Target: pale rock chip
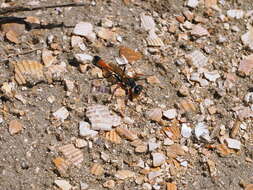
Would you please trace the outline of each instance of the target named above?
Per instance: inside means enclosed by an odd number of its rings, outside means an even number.
[[[181,135],[186,138],[189,138],[192,134],[192,129],[191,128],[186,125],[188,124],[183,123],[181,129]]]
[[[244,14],[244,11],[243,10],[233,9],[232,10],[228,10],[227,12],[227,16],[232,18],[239,19],[243,18]]]
[[[149,35],[146,39],[148,46],[157,47],[164,46],[164,44],[162,40],[158,37],[154,30],[150,30],[149,33]]]
[[[17,120],[12,120],[11,122],[10,120],[9,127],[9,133],[12,135],[14,135],[20,132],[21,130],[22,132],[23,127],[22,123],[21,123]]]
[[[206,79],[207,79],[212,82],[215,82],[219,77],[220,79],[220,75],[218,71],[216,69],[215,71],[205,72],[203,73]]]
[[[68,181],[64,180],[55,180],[54,183],[62,190],[71,190],[72,188],[72,187]]]
[[[78,148],[82,148],[88,146],[88,145],[87,141],[86,141],[82,139],[78,139],[80,138],[76,139],[75,144],[76,147]]]
[[[71,46],[74,47],[78,47],[83,51],[87,49],[87,48],[84,43],[82,38],[79,36],[72,36],[71,39]]]
[[[52,55],[53,52],[49,50],[45,49],[43,49],[42,52],[42,60],[45,66],[48,67],[54,63],[56,62],[56,58]]]
[[[158,143],[156,143],[156,139],[154,138],[152,139],[150,139],[148,143],[148,148],[150,152],[151,150],[151,152],[160,147],[160,144]]]
[[[201,138],[201,137],[208,141],[210,141],[210,135],[209,137],[210,131],[209,133],[208,127],[203,123],[201,122],[197,124],[194,130],[195,134],[195,135],[199,141]]]
[[[93,58],[94,57],[90,55],[85,53],[81,53],[81,55],[79,52],[78,54],[74,54],[75,59],[79,62],[83,64],[89,63],[92,62]]]
[[[162,173],[159,169],[159,171],[152,171],[148,173],[148,179],[151,180],[162,175]]]
[[[111,180],[107,180],[104,184],[103,182],[103,186],[109,189],[113,189],[115,186],[115,181]]]
[[[157,29],[156,28],[156,25],[154,21],[152,16],[148,16],[144,14],[146,13],[141,13],[140,17],[141,21],[141,27],[145,29],[144,30],[148,31],[153,30]]]
[[[116,130],[117,133],[122,137],[126,138],[128,140],[133,141],[137,139],[138,139],[138,137],[136,133],[126,128],[121,127],[117,127]]]
[[[198,50],[196,50],[191,53],[187,55],[186,56],[187,61],[196,67],[197,67],[197,68],[206,66],[208,62],[208,57],[206,57],[203,53]]]
[[[80,136],[84,137],[89,136],[91,136],[92,137],[97,135],[98,133],[97,131],[93,130],[90,129],[90,125],[89,123],[84,121],[80,121],[79,126],[79,132]]]
[[[98,176],[102,175],[104,173],[104,169],[102,165],[98,163],[95,163],[90,170],[91,174]]]
[[[55,113],[54,111],[53,115],[54,117],[59,120],[63,122],[66,118],[67,120],[68,115],[69,117],[69,113],[68,110],[64,107],[59,108]]]
[[[85,36],[85,37],[91,33],[93,32],[93,25],[91,23],[87,22],[80,22],[77,24],[76,25],[73,31],[73,34],[81,36]]]
[[[115,173],[115,177],[116,177],[123,180],[129,178],[135,177],[135,173],[129,170],[119,170]]]
[[[101,20],[101,26],[107,28],[112,28],[113,26],[113,21],[112,21],[107,18],[105,18]]]
[[[163,116],[167,117],[166,118],[171,120],[172,119],[176,118],[177,114],[177,113],[176,109],[171,109],[167,110],[163,112]]]
[[[248,47],[252,52],[253,50],[253,27],[251,27],[248,32],[247,32],[241,36],[241,39],[244,45]]]
[[[199,0],[188,0],[186,4],[188,7],[192,8],[196,8],[198,6],[199,2]]]
[[[117,40],[117,33],[107,28],[104,28],[100,27],[99,29],[98,27],[97,33],[98,37],[105,40],[113,42],[116,42]]]
[[[198,25],[194,25],[192,28],[191,33],[192,36],[200,37],[205,36],[209,36],[210,35],[207,29],[206,29],[199,24]]]
[[[225,141],[226,141],[229,148],[233,149],[240,150],[241,146],[241,142],[235,139],[230,138],[226,138]]]
[[[174,141],[169,138],[165,138],[163,144],[167,146],[169,146],[175,143],[174,142]]]
[[[143,183],[142,188],[144,190],[152,190],[152,185],[148,183]]]
[[[244,101],[247,103],[253,104],[253,92],[250,92],[246,94],[244,98]]]
[[[253,54],[252,54],[248,56],[240,62],[238,69],[239,74],[243,76],[246,75],[250,75],[251,71],[252,73],[253,67]]]
[[[150,120],[159,122],[161,120],[162,116],[162,110],[159,108],[155,108],[153,109],[152,109],[146,112],[145,114],[146,118]]]
[[[156,167],[160,166],[165,163],[166,158],[164,154],[160,153],[152,153],[153,161],[153,166]]]
[[[117,126],[121,124],[121,119],[119,116],[110,113],[108,107],[103,105],[94,105],[88,107],[87,110],[86,114],[89,119],[91,123],[92,129],[97,130],[111,130],[112,128],[112,126]]]

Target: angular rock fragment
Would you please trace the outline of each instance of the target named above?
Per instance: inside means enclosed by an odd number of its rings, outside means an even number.
[[[244,14],[244,11],[243,10],[235,9],[231,9],[233,10],[228,10],[227,12],[227,16],[232,18],[239,19],[243,18]]]
[[[210,131],[209,133],[208,127],[203,123],[201,122],[197,124],[194,130],[195,134],[195,135],[199,141],[201,137],[206,140],[209,141],[210,141],[210,135],[209,137]]]
[[[188,7],[192,8],[196,8],[198,6],[199,2],[199,0],[188,0],[186,4]]]
[[[137,133],[136,135],[133,131],[132,131],[126,128],[121,127],[117,127],[116,130],[117,133],[122,137],[126,138],[128,140],[133,141],[137,139],[138,139]]]
[[[160,166],[165,163],[165,159],[166,159],[165,155],[161,153],[152,153],[153,161],[153,166],[156,167]]]
[[[207,57],[202,53],[198,50],[196,50],[186,56],[187,61],[191,64],[198,68],[201,67],[203,67],[207,65],[208,61],[208,57]]]
[[[23,125],[17,120],[12,120],[11,122],[10,120],[9,127],[9,133],[12,135],[19,133],[23,128]]]
[[[80,136],[84,137],[89,136],[95,136],[99,133],[97,131],[93,130],[90,129],[90,124],[88,122],[80,121],[79,126],[79,132]]]
[[[152,16],[148,16],[144,14],[146,13],[141,13],[140,17],[141,21],[141,27],[145,29],[146,31],[155,30],[156,26],[155,28],[155,23]]]
[[[198,25],[194,25],[192,28],[191,32],[190,32],[192,36],[200,37],[205,36],[209,36],[210,35],[207,29],[206,29],[199,24]]]
[[[135,173],[129,170],[118,170],[115,175],[115,177],[116,177],[123,180],[129,178],[135,177]]]
[[[75,27],[73,31],[73,34],[86,37],[88,40],[92,41],[92,42],[96,40],[96,35],[93,31],[93,25],[91,23],[87,22],[81,22],[79,23],[75,26]]]
[[[251,27],[248,32],[247,32],[241,36],[241,39],[244,45],[250,49],[252,52],[253,50],[253,27]]]
[[[192,129],[185,124],[182,124],[181,133],[182,136],[186,138],[189,138],[192,134]]]
[[[153,109],[152,109],[146,112],[145,114],[147,118],[148,119],[159,122],[161,120],[162,116],[162,110],[159,108],[155,108]]]
[[[72,188],[72,187],[68,181],[64,180],[55,180],[54,183],[62,190],[71,190]]]
[[[63,158],[62,157],[58,157],[54,159],[53,162],[54,164],[61,176],[67,176],[67,173],[70,163]]]
[[[98,176],[102,175],[104,173],[104,169],[102,165],[97,163],[95,163],[90,170],[91,174]]]
[[[66,119],[67,119],[68,115],[69,117],[69,113],[68,110],[64,107],[59,108],[55,113],[54,111],[53,115],[54,117],[62,122]]]
[[[111,130],[111,131],[105,133],[105,139],[112,142],[112,143],[119,144],[121,143],[121,139],[119,135],[117,134],[115,130]]]
[[[238,69],[239,74],[242,76],[248,75],[252,72],[253,68],[253,54],[252,54],[248,56],[240,62]]]
[[[230,138],[226,138],[225,141],[226,141],[229,148],[233,149],[240,150],[241,146],[241,142],[235,139]]]
[[[168,110],[167,110],[163,112],[163,116],[164,116],[169,119],[173,119],[176,118],[177,114],[177,113],[176,109],[170,109]]]

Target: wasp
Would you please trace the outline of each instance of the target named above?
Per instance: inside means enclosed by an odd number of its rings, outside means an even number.
[[[133,100],[133,98],[134,98],[140,95],[143,90],[143,86],[136,83],[137,80],[140,80],[140,76],[137,75],[133,77],[128,76],[125,71],[126,67],[124,67],[124,69],[121,68],[115,64],[111,63],[112,62],[106,63],[101,57],[97,56],[94,56],[93,61],[92,61],[94,65],[100,68],[104,71],[108,73],[109,73],[110,76],[114,76],[114,77],[117,81],[119,85],[119,87],[121,87],[126,91],[127,97],[128,99]],[[115,90],[118,88],[115,88],[113,93],[112,94],[113,97]]]

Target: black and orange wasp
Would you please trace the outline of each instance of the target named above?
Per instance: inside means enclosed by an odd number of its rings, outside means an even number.
[[[117,80],[118,86],[122,88],[126,91],[127,97],[127,99],[134,100],[132,99],[140,95],[143,89],[143,86],[136,83],[137,80],[141,80],[142,79],[140,74],[136,74],[135,76],[131,77],[126,74],[126,67],[123,69],[119,66],[110,62],[105,62],[102,58],[98,56],[94,56],[93,60],[93,64],[98,67],[110,74],[110,76],[112,76]],[[116,89],[115,89],[111,96],[113,96]]]

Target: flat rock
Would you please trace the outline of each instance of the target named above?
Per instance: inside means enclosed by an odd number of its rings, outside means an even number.
[[[68,181],[64,180],[55,180],[54,183],[62,190],[71,190],[72,187]]]
[[[53,116],[57,119],[62,121],[63,122],[66,118],[67,120],[68,115],[69,117],[69,112],[68,111],[65,107],[61,107],[61,108],[57,110],[57,111],[53,113]]]
[[[168,110],[167,110],[163,112],[163,116],[164,116],[169,119],[173,119],[176,118],[177,114],[177,113],[176,109],[170,109]]]
[[[225,141],[226,141],[229,148],[240,150],[241,146],[241,142],[235,139],[230,138],[226,138]]]
[[[165,155],[161,153],[152,153],[153,161],[153,166],[156,167],[160,166],[165,163],[165,159],[166,159]]]

